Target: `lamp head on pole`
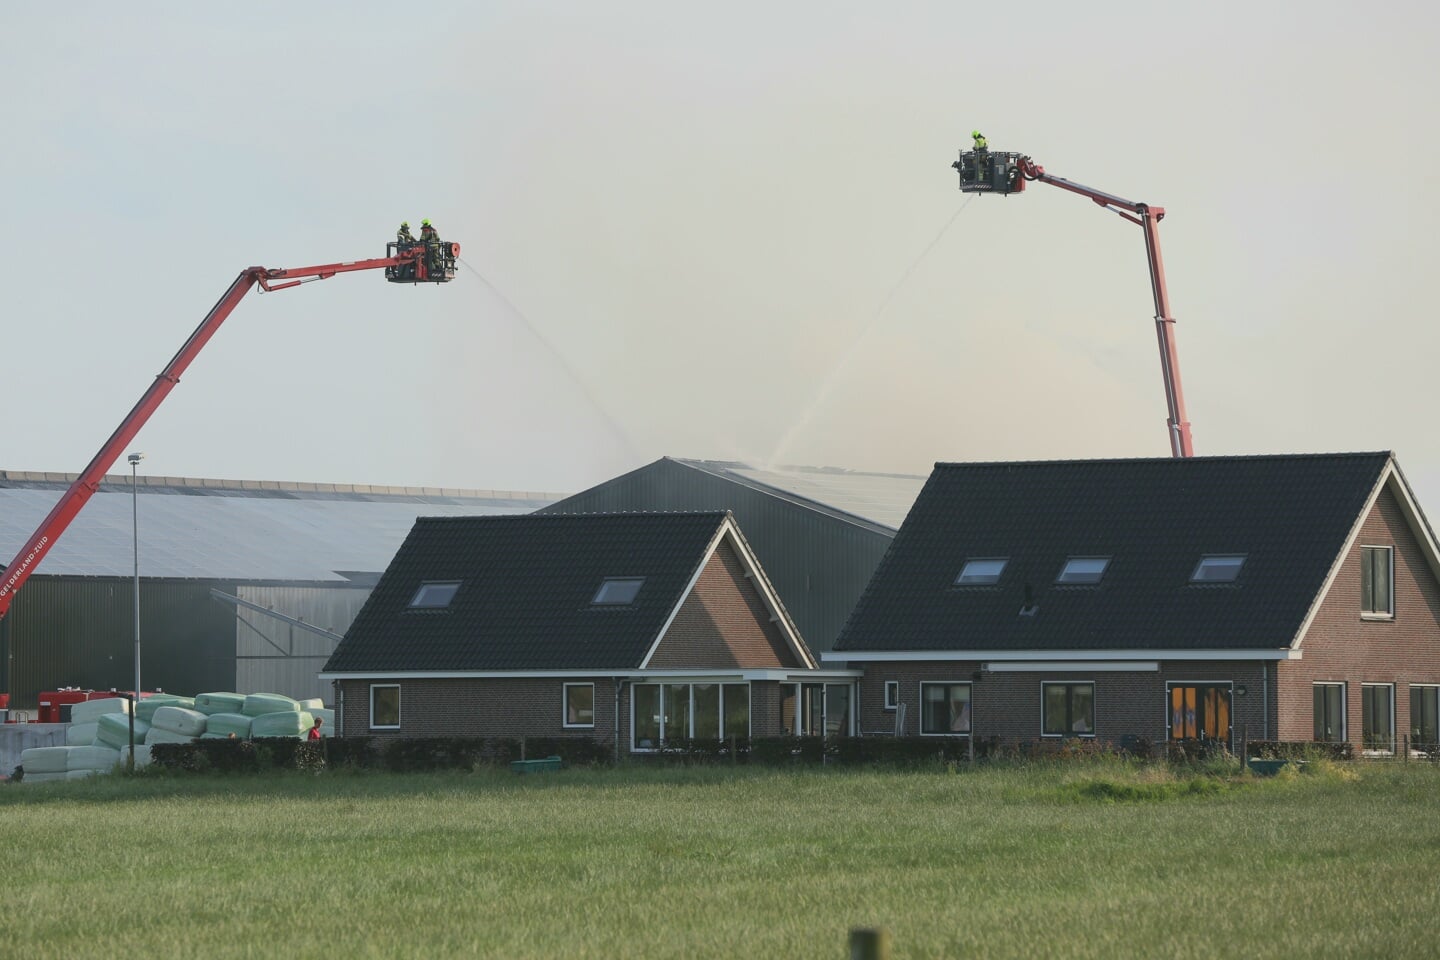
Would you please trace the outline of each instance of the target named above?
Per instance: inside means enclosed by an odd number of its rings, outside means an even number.
[[[145,454],[142,452],[128,454],[128,462],[133,466],[138,465],[139,462],[145,458]]]

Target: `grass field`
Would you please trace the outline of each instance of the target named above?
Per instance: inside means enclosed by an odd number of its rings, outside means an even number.
[[[0,874],[6,883],[0,957],[287,957],[844,958],[849,927],[881,924],[891,929],[895,957],[1434,957],[1440,948],[1440,768],[1431,764],[1338,766],[1266,780],[1185,777],[1113,761],[950,772],[776,771],[755,769],[579,770],[526,778],[499,772],[439,775],[335,774],[245,778],[152,776],[0,788]]]

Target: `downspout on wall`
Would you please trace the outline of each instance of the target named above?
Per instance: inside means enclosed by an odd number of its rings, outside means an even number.
[[[1268,731],[1268,661],[1262,660],[1262,701],[1263,719],[1262,723],[1263,733],[1262,739],[1267,741],[1270,739]]]
[[[621,759],[620,734],[621,727],[620,722],[620,710],[621,696],[625,681],[619,677],[614,677],[614,754],[615,760],[618,764]]]

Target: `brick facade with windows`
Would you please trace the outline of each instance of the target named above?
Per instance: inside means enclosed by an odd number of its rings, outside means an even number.
[[[1422,544],[1404,515],[1398,498],[1388,489],[1381,492],[1346,556],[1301,643],[1302,660],[1278,663],[1278,740],[1309,740],[1313,738],[1313,685],[1317,683],[1345,683],[1346,740],[1360,750],[1362,684],[1394,684],[1394,729],[1397,740],[1410,731],[1410,684],[1440,684],[1440,584],[1427,562]],[[1381,619],[1361,615],[1361,550],[1368,546],[1393,546],[1393,617]]]

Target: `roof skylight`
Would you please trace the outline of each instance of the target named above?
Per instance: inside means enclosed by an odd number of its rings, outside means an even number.
[[[997,583],[1008,561],[1007,558],[968,559],[954,581],[955,585],[989,585]]]
[[[1094,584],[1100,582],[1109,562],[1109,557],[1071,557],[1066,560],[1056,582],[1062,584]]]
[[[448,607],[456,594],[460,585],[460,581],[445,581],[443,582],[425,582],[420,585],[409,604],[410,608],[416,608],[435,609]]]
[[[1201,557],[1190,578],[1191,582],[1215,583],[1222,582],[1232,582],[1236,580],[1246,559],[1246,555],[1210,555]]]
[[[610,605],[624,605],[633,602],[644,582],[644,578],[607,578],[602,582],[591,603]]]

